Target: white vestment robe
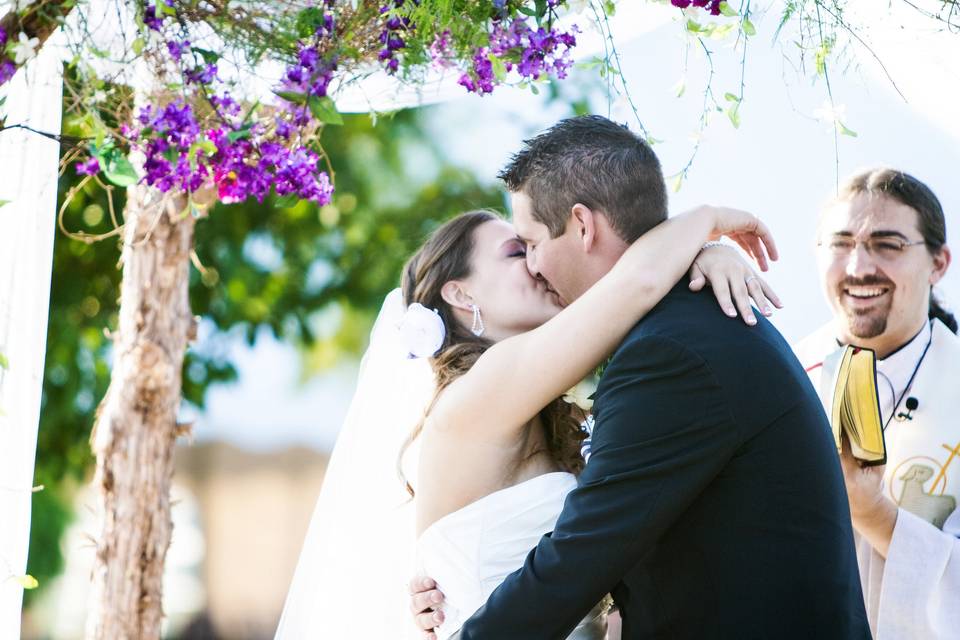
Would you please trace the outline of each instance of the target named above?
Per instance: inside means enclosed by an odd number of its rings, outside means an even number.
[[[960,339],[938,320],[934,320],[929,330],[925,329],[912,342],[878,364],[878,382],[881,392],[882,417],[885,423],[892,416],[885,431],[887,462],[883,481],[885,493],[900,507],[886,561],[860,535],[855,537],[866,608],[874,636],[878,640],[960,638],[960,510],[956,509],[960,498]],[[804,340],[794,348],[816,389],[820,390],[823,359],[839,348],[833,325],[827,325]],[[907,420],[894,415],[907,413],[906,399],[914,398],[918,405]]]

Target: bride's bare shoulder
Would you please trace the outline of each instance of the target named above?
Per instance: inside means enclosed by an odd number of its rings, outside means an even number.
[[[464,411],[465,397],[469,392],[467,386],[470,380],[460,377],[450,383],[439,392],[426,413],[424,420],[424,431],[452,432],[464,429],[469,430],[475,426],[478,416],[469,415]]]

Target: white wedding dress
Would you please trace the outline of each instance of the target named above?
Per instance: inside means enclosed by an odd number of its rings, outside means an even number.
[[[418,568],[436,579],[447,597],[446,620],[438,637],[451,638],[508,574],[519,569],[542,535],[553,529],[568,492],[577,484],[572,474],[551,472],[494,493],[438,520],[415,540],[414,505],[396,473],[398,451],[434,396],[434,377],[426,359],[410,359],[397,329],[405,311],[399,289],[386,298],[371,335],[370,345],[363,359],[356,392],[333,451],[275,636],[276,640],[381,640],[385,638],[422,638],[410,612],[408,582]],[[570,638],[576,640],[603,640],[606,636],[606,607],[598,606]],[[416,478],[417,446],[404,458],[405,477]]]
[[[566,496],[576,485],[575,475],[564,472],[554,472],[542,475],[490,494],[436,521],[423,532],[417,542],[417,562],[419,572],[434,579],[445,596],[443,607],[445,621],[436,631],[439,640],[456,639],[456,632],[485,602],[490,595],[507,576],[522,566],[528,554],[537,544],[543,535],[553,530]],[[602,640],[606,638],[606,611],[609,605],[605,602],[596,606],[569,637],[570,640]]]

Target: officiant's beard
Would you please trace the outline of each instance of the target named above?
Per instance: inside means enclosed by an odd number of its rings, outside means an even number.
[[[889,312],[889,308],[881,313],[876,310],[872,310],[865,313],[845,309],[848,328],[851,335],[857,338],[866,339],[871,339],[880,336],[886,331],[888,322]]]
[[[866,339],[876,338],[886,332],[893,305],[893,299],[897,289],[890,280],[881,278],[867,278],[862,279],[847,279],[840,283],[835,294],[839,300],[839,305],[844,314],[849,334],[855,338]],[[867,307],[857,307],[852,305],[845,290],[849,286],[879,286],[888,290],[874,305]]]

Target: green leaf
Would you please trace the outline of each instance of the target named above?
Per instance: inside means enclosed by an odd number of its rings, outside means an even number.
[[[174,146],[169,146],[162,154],[167,161],[174,165],[178,162],[179,156],[179,149]]]
[[[832,51],[833,42],[830,38],[822,41],[815,54],[815,66],[817,74],[822,76],[826,74],[827,59]]]
[[[501,58],[492,53],[488,53],[488,58],[491,63],[493,72],[496,80],[501,83],[506,79],[507,71],[505,64]]]
[[[237,140],[249,138],[251,134],[251,126],[245,126],[243,128],[229,132],[227,136],[230,142],[236,142]],[[214,150],[215,153],[215,147]]]
[[[709,37],[720,40],[730,35],[736,28],[736,24],[730,23],[732,24],[720,25],[710,25],[709,33],[705,32]]]
[[[616,6],[614,0],[605,0],[603,3],[603,10],[605,14],[609,17],[614,17],[616,14]]]
[[[283,99],[296,104],[304,104],[307,100],[307,95],[299,92],[285,91],[273,91],[276,95]]]
[[[726,112],[734,128],[739,128],[741,121],[739,113],[740,102],[736,102],[728,108]]]
[[[691,33],[700,33],[704,31],[704,27],[692,19],[688,19],[686,25],[686,30]]]
[[[164,0],[160,0],[156,3],[156,7],[164,14],[172,16],[176,16],[176,12],[174,8],[166,3]]]
[[[546,15],[547,7],[547,0],[535,0],[536,15],[539,19]]]
[[[323,9],[316,7],[308,7],[299,12],[296,17],[296,27],[298,35],[302,38],[307,38],[311,36],[323,25],[324,13]]]
[[[9,369],[9,362],[6,356],[1,351],[0,354],[0,368],[7,369]]]
[[[134,54],[139,56],[142,52],[144,48],[145,44],[144,38],[138,37],[132,42],[131,46]]]
[[[850,129],[843,123],[838,120],[836,124],[838,131],[843,135],[854,137],[858,137],[858,133]]]
[[[678,192],[681,188],[684,179],[684,175],[682,172],[675,175],[672,182],[671,187],[674,192]]]
[[[10,200],[0,199],[0,207],[2,207],[11,202]],[[0,365],[2,365],[3,361],[2,359],[4,355],[0,354]]]
[[[751,21],[747,18],[744,18],[742,22],[742,29],[744,34],[749,37],[755,36],[757,32],[755,27]]]
[[[204,60],[208,64],[215,64],[220,58],[219,54],[213,51],[206,49],[198,47],[193,47],[191,44],[191,50],[199,53]]]
[[[290,208],[296,205],[299,201],[299,197],[295,194],[289,194],[284,196],[276,197],[273,201],[274,206],[280,208]]]
[[[28,574],[27,575],[17,576],[13,576],[13,580],[18,583],[21,587],[27,590],[35,589],[40,585],[36,578]]]
[[[741,99],[735,94],[728,92],[724,94],[724,99],[730,102],[737,103],[739,103]]]
[[[518,10],[521,13],[529,17],[537,17],[536,11],[525,7],[519,7]]]
[[[188,152],[188,159],[191,163],[193,165],[196,155],[199,150],[202,150],[212,157],[217,151],[217,146],[211,141],[204,138],[193,143]]]
[[[674,93],[675,97],[679,98],[683,96],[685,92],[686,88],[686,84],[685,79],[682,78],[673,88]]]
[[[739,14],[725,1],[720,3],[719,7],[721,14],[727,17],[733,17]]]
[[[205,152],[211,155],[215,154],[217,151],[217,147],[213,142],[208,139],[204,139],[194,144],[199,145]]]
[[[797,10],[798,6],[796,2],[790,2],[787,3],[773,38],[775,41],[779,39],[780,34],[784,26],[786,25]]]
[[[575,64],[577,68],[586,69],[592,69],[603,66],[607,62],[603,56],[593,56]]]
[[[531,92],[535,95],[539,95],[540,91],[538,87],[534,84],[530,85]]]
[[[336,125],[343,125],[343,120],[341,115],[338,111],[332,99],[327,96],[321,98],[312,95],[308,100],[308,104],[311,112],[317,120],[325,124]]]
[[[109,181],[118,186],[123,187],[128,187],[136,183],[138,179],[133,166],[125,156],[117,149],[111,147],[100,159],[104,175]]]

